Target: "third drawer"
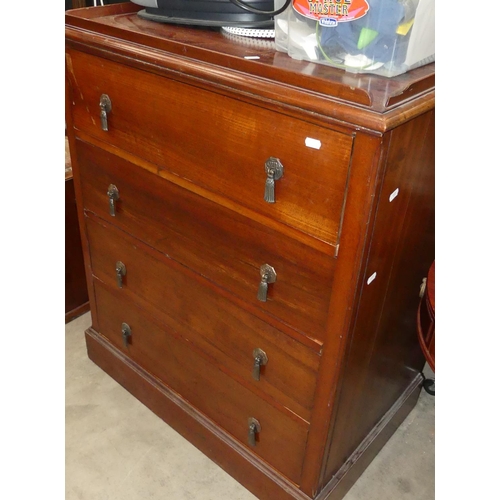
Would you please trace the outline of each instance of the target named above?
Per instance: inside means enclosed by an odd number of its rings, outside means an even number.
[[[313,404],[319,358],[318,354],[238,306],[219,293],[205,280],[109,224],[100,222],[89,216],[86,226],[93,272],[97,279],[122,296],[124,300],[130,300],[160,320],[169,328],[188,340],[213,359],[217,366],[228,373],[253,390],[276,402],[287,411],[294,413],[309,421]],[[261,366],[256,379],[255,365],[256,349],[263,351],[267,358],[267,364]],[[118,261],[125,266],[125,274],[118,281],[116,273]]]

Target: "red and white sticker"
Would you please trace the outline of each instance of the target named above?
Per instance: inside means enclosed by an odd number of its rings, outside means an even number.
[[[367,13],[370,7],[367,0],[293,0],[293,9],[299,14],[311,19],[319,20],[320,24],[326,26],[335,26],[341,22],[348,22],[353,21],[362,17]]]

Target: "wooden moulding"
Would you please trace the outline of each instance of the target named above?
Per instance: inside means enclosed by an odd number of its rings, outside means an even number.
[[[248,49],[225,38],[219,33],[149,22],[138,17],[136,13],[141,7],[130,3],[112,5],[102,8],[66,12],[66,48],[72,48],[154,73],[165,75],[174,80],[186,82],[205,88],[210,88],[248,102],[253,102],[265,108],[268,102],[278,103],[289,115],[299,114],[312,120],[318,115],[331,124],[353,126],[374,133],[382,133],[434,107],[434,64],[429,64],[394,78],[387,78],[374,75],[353,74],[325,65],[296,60],[274,49],[256,47],[254,51],[259,58],[258,62],[244,59]],[[275,85],[276,80],[282,83],[279,87]]]
[[[202,414],[181,397],[153,377],[104,339],[90,327],[86,332],[86,341],[89,358],[158,416],[255,495],[264,500],[311,500],[298,487],[248,450],[227,433]],[[417,402],[423,379],[419,373],[403,394],[363,441],[321,492],[314,500],[337,500],[342,498],[355,482],[408,415]]]
[[[397,401],[372,430],[315,499],[316,500],[341,500],[362,474],[409,414],[417,403],[421,390],[423,380],[423,376],[419,373]]]

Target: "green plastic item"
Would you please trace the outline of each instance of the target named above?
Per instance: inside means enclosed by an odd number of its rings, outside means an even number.
[[[361,50],[367,46],[378,36],[378,32],[374,30],[364,27],[361,30],[360,34],[358,39],[357,48]]]

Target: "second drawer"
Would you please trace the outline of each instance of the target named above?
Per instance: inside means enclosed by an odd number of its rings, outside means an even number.
[[[321,343],[324,339],[335,263],[334,258],[202,197],[194,194],[131,163],[89,144],[78,140],[77,147],[85,208],[123,229],[179,262],[244,299],[248,304],[276,317],[295,330]],[[261,281],[261,266],[268,264],[276,271],[276,282],[268,285],[266,302],[259,301],[257,297]],[[113,200],[114,216],[110,215],[108,189],[110,185],[116,186],[118,199]]]

